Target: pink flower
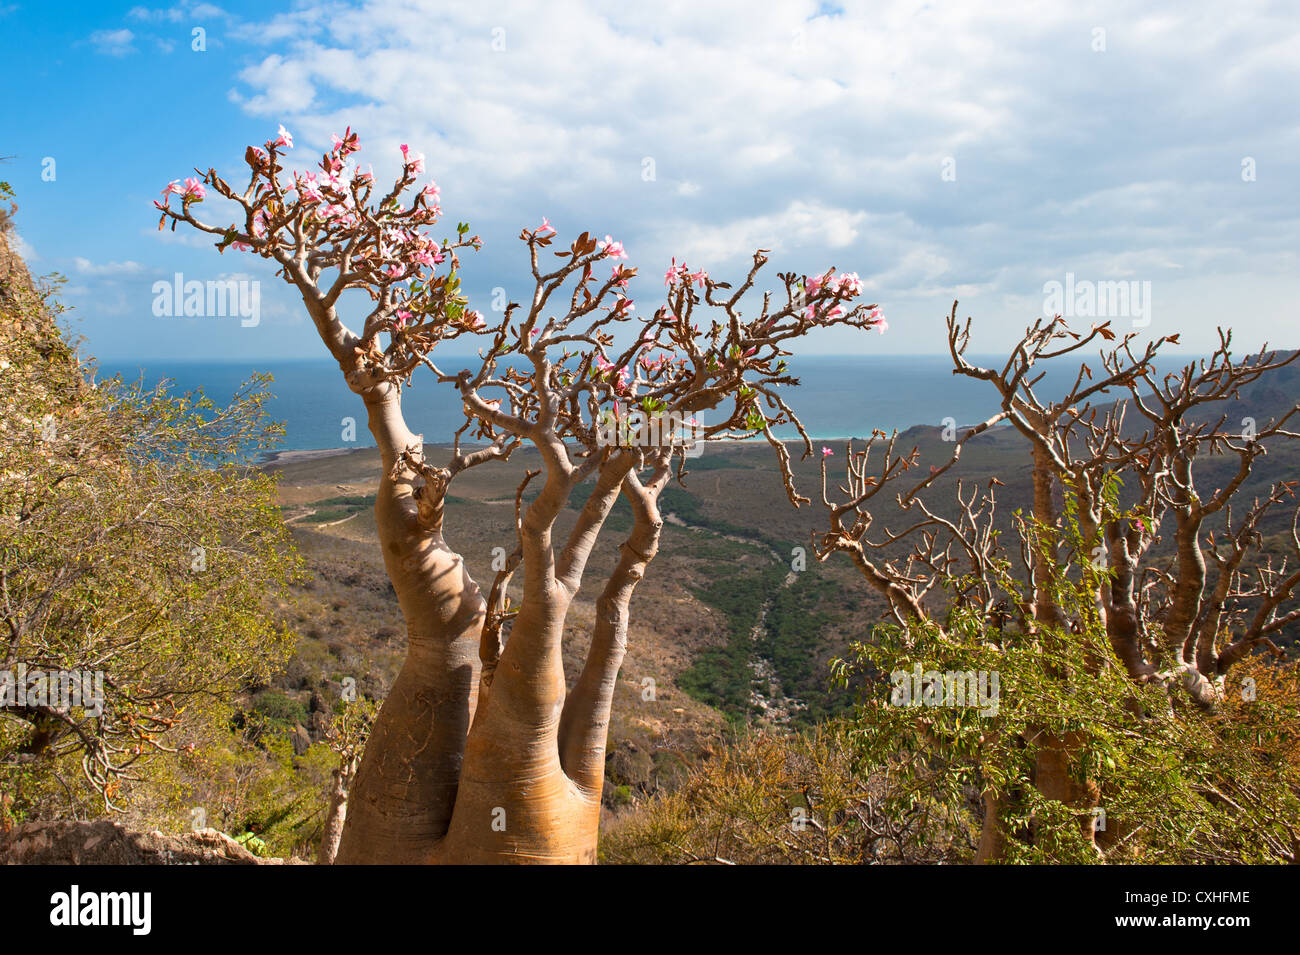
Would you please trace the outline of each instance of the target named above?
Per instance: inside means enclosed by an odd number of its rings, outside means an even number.
[[[334,147],[333,151],[345,156],[360,149],[358,135],[352,132],[349,125],[345,131],[345,135],[341,138],[336,134],[331,134],[331,139]]]
[[[422,193],[427,199],[436,205],[440,197],[440,189],[436,183],[431,181],[423,188]]]
[[[166,197],[170,194],[181,194],[185,191],[180,185],[180,180],[173,180],[162,190],[161,195]]]
[[[315,204],[321,202],[323,198],[319,184],[316,179],[316,174],[308,174],[298,181],[297,185],[301,201],[307,204]]]
[[[665,271],[664,282],[665,286],[670,288],[674,286],[686,272],[685,265],[679,267],[673,256],[672,263],[669,269]]]
[[[185,180],[185,186],[183,194],[184,199],[202,200],[206,194],[205,188],[201,180],[193,177],[190,177]]]
[[[412,318],[412,314],[408,311],[404,310],[398,310],[396,313],[397,320],[396,325],[399,328],[404,328],[409,320]]]
[[[805,279],[805,291],[808,296],[813,296],[819,291],[823,284],[823,280],[821,276],[812,276]]]
[[[404,158],[405,168],[409,171],[415,174],[420,174],[424,172],[424,158],[423,154],[417,151],[409,151],[407,144],[402,144],[400,148]]]
[[[824,458],[829,456],[833,456],[834,452],[830,447],[823,446],[822,450],[822,454]]]
[[[698,271],[690,274],[689,278],[696,283],[698,287],[703,288],[708,278],[707,272],[703,270]]]
[[[278,128],[278,133],[277,137],[270,145],[277,147],[289,148],[293,148],[293,140],[291,135],[281,123]]]
[[[841,273],[837,279],[837,284],[840,291],[853,295],[857,295],[861,293],[863,284],[857,273]]]
[[[874,327],[878,330],[880,334],[884,334],[888,330],[889,326],[888,322],[882,317],[875,321]]]
[[[621,242],[613,240],[611,236],[606,235],[604,241],[597,243],[598,247],[604,251],[608,257],[616,259],[622,259],[626,260],[628,257]]]
[[[549,222],[548,218],[544,217],[541,225],[536,233],[538,235],[553,234],[557,233],[555,229]]]
[[[475,330],[480,330],[486,327],[483,315],[477,310],[469,311],[469,316],[471,327]]]

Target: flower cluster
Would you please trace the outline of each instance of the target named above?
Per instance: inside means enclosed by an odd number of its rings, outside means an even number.
[[[685,263],[678,265],[674,256],[671,265],[665,273],[664,280],[665,286],[672,290],[680,284],[688,286],[693,282],[700,288],[704,287],[708,279],[707,271],[701,270],[692,273]]]

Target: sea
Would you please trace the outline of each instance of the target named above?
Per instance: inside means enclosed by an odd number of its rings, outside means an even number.
[[[812,439],[819,441],[869,436],[873,429],[903,431],[914,425],[974,424],[996,413],[1001,403],[991,384],[952,374],[951,359],[946,355],[858,356],[796,356],[789,359],[790,373],[801,381],[798,387],[782,388],[784,399],[797,413]],[[100,363],[97,378],[120,375],[128,382],[141,380],[149,388],[167,380],[171,389],[181,391],[201,390],[217,404],[225,403],[254,372],[269,373],[273,378],[266,408],[271,417],[284,423],[285,434],[275,451],[373,447],[361,400],[347,389],[337,365],[330,361],[211,362],[159,360],[155,361]],[[451,385],[439,385],[429,372],[418,371],[403,398],[407,425],[429,443],[448,443],[465,420]],[[1060,373],[1053,389],[1051,376],[1041,389],[1042,397],[1052,397],[1069,384]],[[475,367],[473,358],[439,360],[444,371]],[[1006,356],[969,356],[974,363],[1001,368]],[[778,428],[780,438],[797,438],[795,427]]]

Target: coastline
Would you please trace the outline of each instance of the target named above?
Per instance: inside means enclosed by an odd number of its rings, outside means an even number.
[[[340,447],[314,449],[292,449],[264,452],[258,466],[282,465],[290,463],[376,450],[373,444],[362,446]],[[841,443],[848,441],[863,442],[870,435],[832,436],[810,435],[812,442]],[[743,439],[728,438],[715,441],[721,445],[744,445],[766,443],[762,436]],[[900,435],[919,427],[939,429],[943,426],[921,423],[899,430]],[[803,443],[798,436],[781,438],[783,444],[798,445]],[[452,444],[444,442],[431,442],[425,446],[433,448],[451,448]],[[958,431],[975,425],[957,425]],[[466,448],[478,447],[478,445],[462,445]]]

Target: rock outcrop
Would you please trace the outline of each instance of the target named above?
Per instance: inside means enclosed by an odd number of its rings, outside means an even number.
[[[108,820],[84,821],[59,820],[21,824],[0,835],[0,864],[13,865],[263,865],[298,864],[299,860],[258,858],[226,834],[210,828],[179,835],[167,835],[160,832],[135,832]]]

